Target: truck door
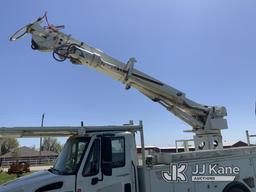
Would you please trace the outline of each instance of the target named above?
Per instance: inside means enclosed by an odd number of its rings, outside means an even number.
[[[108,176],[103,174],[104,165],[103,165],[102,161],[104,158],[104,151],[103,153],[105,147],[102,143],[102,138],[96,138],[92,143],[88,154],[85,158],[84,162],[81,167],[77,177],[77,192],[135,192],[132,185],[132,179],[134,174],[132,171],[132,167],[131,163],[126,156],[126,151],[127,151],[125,143],[125,137],[110,137],[110,142],[112,154],[112,160],[111,164],[112,174]]]

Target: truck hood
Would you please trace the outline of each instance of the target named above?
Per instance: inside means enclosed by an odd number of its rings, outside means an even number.
[[[65,190],[69,190],[73,188],[73,190],[75,180],[75,176],[72,176],[56,175],[48,171],[40,171],[30,175],[22,177],[13,181],[12,181],[0,186],[0,192],[31,192],[36,190],[42,187],[45,187],[49,185],[53,185],[57,183],[63,183],[63,185],[59,188],[57,189]],[[69,189],[65,189],[67,188],[67,185]],[[73,183],[72,181],[73,178]]]

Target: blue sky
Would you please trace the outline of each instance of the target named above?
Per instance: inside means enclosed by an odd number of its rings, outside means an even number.
[[[34,51],[30,49],[30,38],[27,37],[15,43],[11,43],[7,40],[18,28],[32,21],[43,14],[47,10],[50,23],[57,24],[65,24],[65,32],[76,38],[102,50],[113,57],[125,62],[131,57],[136,57],[138,61],[136,68],[186,93],[188,97],[200,103],[210,105],[225,105],[228,110],[229,129],[222,132],[225,140],[245,140],[245,130],[255,133],[256,123],[254,111],[254,106],[256,98],[255,74],[256,66],[256,27],[255,23],[256,15],[256,2],[252,0],[157,0],[131,0],[127,1],[113,0],[104,1],[100,0],[82,0],[70,1],[50,0],[38,1],[30,0],[24,1],[11,0],[2,2],[0,9],[1,26],[0,39],[1,65],[0,86],[1,90],[0,103],[0,126],[39,126],[42,112],[46,114],[45,125],[79,125],[82,120],[88,125],[120,124],[125,123],[132,119],[136,121],[143,120],[147,145],[174,146],[175,139],[192,138],[191,134],[182,132],[189,127],[160,106],[152,102],[133,89],[126,91],[123,85],[92,69],[82,66],[71,65],[68,61],[61,63],[54,61],[51,54]],[[38,139],[21,139],[21,145],[38,145]]]

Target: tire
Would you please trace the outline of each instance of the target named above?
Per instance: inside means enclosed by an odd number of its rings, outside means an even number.
[[[250,192],[250,190],[251,189],[247,188],[247,186],[240,182],[236,181],[229,183],[224,189],[222,192]]]
[[[237,188],[233,188],[229,190],[227,191],[229,192],[247,192],[240,188],[235,187]]]

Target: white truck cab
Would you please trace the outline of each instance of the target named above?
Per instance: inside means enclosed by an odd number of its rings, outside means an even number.
[[[136,191],[137,185],[137,171],[138,163],[136,151],[135,137],[133,132],[123,131],[99,132],[95,131],[84,135],[77,135],[69,137],[62,151],[55,162],[54,166],[48,170],[39,172],[23,177],[0,187],[0,192],[38,192],[49,191],[53,192],[57,191],[92,192],[98,191],[107,192],[117,191],[126,192]]]

